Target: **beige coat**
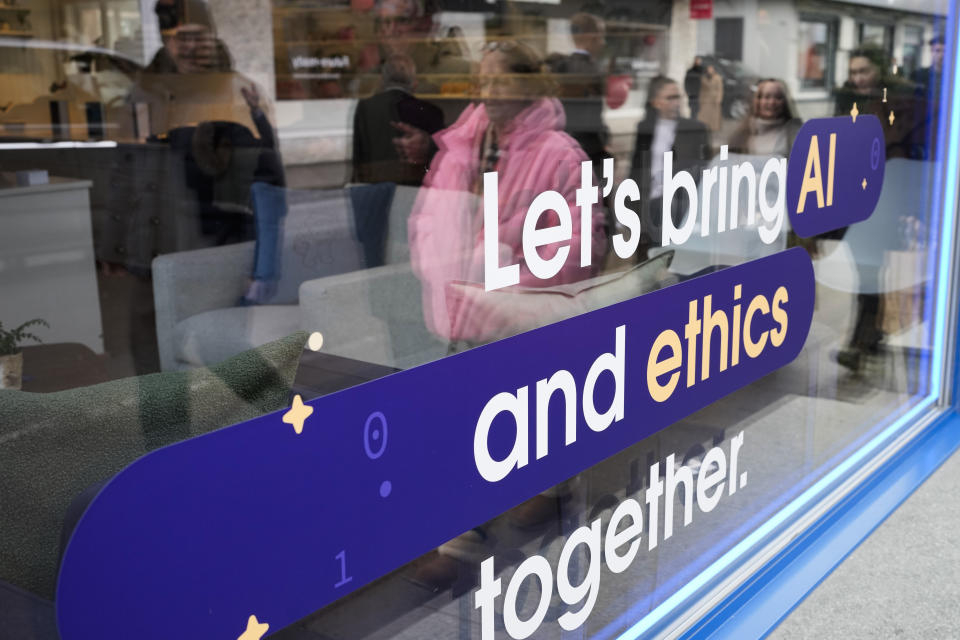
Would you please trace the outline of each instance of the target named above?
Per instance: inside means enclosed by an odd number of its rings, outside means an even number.
[[[701,78],[701,90],[699,98],[699,108],[698,119],[702,122],[712,131],[719,131],[722,125],[723,80],[719,73],[715,72],[711,77],[704,73]]]

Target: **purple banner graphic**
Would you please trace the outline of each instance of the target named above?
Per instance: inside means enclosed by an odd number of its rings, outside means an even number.
[[[809,237],[840,228],[867,219],[872,213],[880,197],[885,168],[886,150],[883,126],[876,116],[859,114],[855,106],[850,116],[809,120],[801,128],[794,142],[788,163],[787,180],[787,204],[790,222],[794,231],[802,237]]]
[[[152,452],[117,475],[91,504],[71,539],[62,564],[57,595],[58,622],[63,640],[102,639],[239,638],[279,629],[344,596],[465,531],[475,527],[795,359],[807,338],[814,307],[814,276],[808,254],[797,248],[718,272],[306,403],[296,399],[291,410],[268,415]]]

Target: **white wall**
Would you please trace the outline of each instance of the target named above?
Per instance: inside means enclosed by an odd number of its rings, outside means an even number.
[[[669,37],[667,58],[669,66],[665,70],[666,75],[681,83],[687,70],[691,65],[698,52],[698,31],[700,24],[707,21],[691,20],[690,15],[690,0],[675,0],[672,9],[671,25],[667,33]]]

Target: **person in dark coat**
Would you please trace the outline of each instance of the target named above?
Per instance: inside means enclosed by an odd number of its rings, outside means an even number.
[[[445,126],[442,109],[411,95],[416,82],[416,65],[407,53],[391,53],[381,65],[382,83],[380,92],[358,101],[354,117],[352,182],[356,183],[350,190],[350,194],[356,231],[364,250],[367,268],[383,264],[393,197],[397,185],[420,187],[436,149],[431,136]]]
[[[924,129],[923,136],[926,149],[925,158],[938,159],[938,150],[937,146],[940,123],[939,114],[943,83],[943,65],[945,46],[945,40],[943,36],[937,36],[929,41],[931,57],[931,66],[915,70],[911,76],[911,80],[915,85],[915,92],[919,99],[924,105]]]
[[[651,80],[648,91],[648,99],[645,119],[638,124],[630,176],[640,185],[642,209],[641,214],[641,240],[637,255],[640,261],[645,260],[648,248],[661,245],[662,231],[662,202],[664,179],[664,168],[663,157],[665,152],[673,151],[673,174],[683,170],[690,172],[695,181],[699,181],[702,169],[706,166],[712,154],[709,134],[704,124],[696,120],[680,117],[682,95],[678,84],[673,80],[664,76],[657,76]],[[673,200],[672,217],[675,226],[681,225],[688,205],[682,189]]]
[[[912,86],[894,76],[890,71],[886,52],[879,47],[867,45],[849,53],[848,80],[835,91],[837,116],[849,116],[855,104],[857,114],[869,114],[878,117],[884,132],[887,159],[898,158],[923,159],[925,154],[924,135],[923,100],[915,95]],[[861,367],[864,357],[879,354],[884,340],[882,299],[879,293],[858,293],[855,323],[846,347],[836,353],[835,358],[839,364],[855,372]],[[853,256],[856,263],[861,290],[879,291],[878,271],[865,266],[887,251],[897,247],[874,244],[868,247],[854,247]],[[847,227],[819,236],[828,239],[842,239],[846,232]],[[871,255],[861,255],[865,250]]]
[[[911,74],[911,81],[923,88],[924,91],[930,91],[934,89],[938,89],[942,84],[942,78],[945,47],[945,40],[943,36],[936,36],[930,40],[929,44],[931,56],[931,66],[919,69],[915,71]]]
[[[405,54],[392,54],[382,63],[382,91],[358,101],[354,117],[352,181],[358,183],[391,182],[396,184],[417,186],[421,184],[431,158],[401,157],[401,150],[395,142],[395,138],[407,136],[415,129],[431,135],[444,127],[443,111],[436,106],[413,96],[416,70],[412,59]]]
[[[883,125],[887,158],[899,157],[903,158],[922,159],[925,155],[923,133],[923,101],[915,95],[912,85],[892,74],[886,52],[880,47],[866,45],[849,53],[848,80],[835,90],[835,116],[849,116],[855,103],[858,113],[875,115]],[[896,115],[891,123],[890,116],[892,111]]]
[[[702,58],[698,56],[694,59],[693,65],[686,73],[684,79],[684,89],[687,95],[691,119],[697,119],[699,112],[699,100],[702,78],[704,71],[702,64]]]

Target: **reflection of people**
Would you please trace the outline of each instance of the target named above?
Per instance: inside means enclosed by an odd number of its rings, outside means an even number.
[[[824,57],[824,45],[821,43],[811,43],[808,47],[802,61],[802,72],[801,76],[804,81],[806,86],[822,86],[823,84],[825,70]]]
[[[378,93],[358,101],[353,122],[353,164],[352,181],[357,184],[349,190],[356,232],[364,248],[365,262],[368,267],[383,264],[384,255],[396,185],[420,186],[435,150],[429,136],[443,127],[444,113],[436,106],[413,96],[416,69],[413,60],[405,53],[393,53],[381,64],[382,86]]]
[[[680,117],[682,95],[676,82],[664,76],[658,76],[651,80],[648,90],[648,99],[645,119],[638,124],[632,162],[631,174],[641,187],[642,200],[648,203],[641,212],[642,237],[638,253],[638,260],[645,261],[647,249],[660,245],[662,232],[662,201],[664,178],[664,152],[673,151],[673,172],[684,170],[691,172],[695,179],[699,179],[701,169],[710,155],[708,131],[700,121]],[[674,199],[673,222],[679,226],[686,205],[678,197]]]
[[[699,98],[699,110],[697,118],[706,125],[713,133],[721,130],[722,122],[723,79],[713,65],[707,64],[701,77],[701,84]]]
[[[155,8],[164,46],[159,50],[146,68],[147,73],[196,73],[214,70],[229,70],[230,60],[225,48],[214,36],[212,18],[205,3],[199,0],[180,2],[173,0],[158,0]]]
[[[855,103],[858,113],[875,115],[880,119],[885,135],[887,157],[919,158],[924,156],[922,122],[919,111],[922,106],[909,85],[889,73],[887,55],[881,48],[867,46],[850,52],[848,81],[836,91],[836,115],[841,116],[849,115]],[[895,114],[892,122],[890,118],[891,111]]]
[[[943,36],[937,36],[929,41],[932,66],[916,70],[911,76],[911,80],[916,84],[916,93],[921,101],[925,102],[924,119],[924,132],[923,136],[927,150],[925,157],[932,158],[938,158],[937,149],[939,122],[940,98],[942,94],[943,80],[943,65],[945,45],[945,40]]]
[[[171,194],[183,198],[179,224],[190,217],[183,209],[193,208],[196,213],[198,237],[183,236],[184,247],[165,247],[163,252],[206,244],[224,244],[257,238],[254,270],[243,302],[263,302],[279,275],[278,249],[281,224],[286,212],[284,170],[272,121],[271,104],[254,82],[232,70],[232,61],[226,46],[218,40],[208,5],[201,0],[157,0],[156,9],[164,46],[139,76],[129,96],[131,128],[139,138],[163,144],[183,167],[183,179],[171,181],[170,185],[183,185],[187,190]],[[169,218],[163,215],[155,225],[163,226]]]
[[[931,66],[916,70],[911,75],[911,80],[928,91],[941,86],[945,45],[945,39],[941,36],[935,36],[929,43],[931,58]]]
[[[696,119],[699,112],[699,99],[701,87],[701,79],[703,74],[702,57],[696,56],[692,65],[687,71],[684,78],[684,89],[687,95],[690,112],[690,117]]]
[[[592,207],[591,237],[592,267],[580,267],[581,209],[576,203],[576,191],[580,184],[581,164],[588,160],[581,147],[564,132],[564,108],[557,99],[545,97],[548,88],[537,53],[522,43],[506,40],[490,42],[485,48],[479,72],[480,103],[469,106],[452,126],[434,135],[438,150],[410,218],[409,233],[413,269],[422,283],[425,320],[430,331],[451,342],[451,350],[461,343],[476,344],[511,333],[511,310],[477,309],[464,300],[451,299],[448,308],[448,286],[458,280],[477,283],[484,281],[484,172],[496,172],[498,176],[498,251],[500,264],[518,264],[520,286],[541,287],[587,279],[601,263],[606,247],[603,214],[599,206]],[[535,197],[548,190],[561,193],[571,214],[569,254],[556,276],[544,281],[535,277],[524,259],[522,235],[526,214]],[[449,581],[455,573],[455,558],[477,562],[490,553],[484,528],[475,528],[442,545],[434,561],[420,570],[417,579],[433,584]],[[557,213],[548,209],[540,218],[537,228],[554,227],[560,222]],[[550,260],[561,248],[559,243],[552,243],[539,247],[540,258]]]
[[[354,117],[353,140],[353,182],[390,182],[407,185],[420,185],[429,162],[429,157],[408,161],[401,157],[393,138],[404,133],[403,128],[398,132],[399,123],[432,134],[443,128],[443,113],[439,108],[412,95],[416,80],[413,60],[405,54],[393,54],[386,59],[381,68],[383,83],[381,91],[373,96],[358,101]]]
[[[481,102],[468,107],[454,125],[434,135],[438,150],[410,218],[409,231],[413,268],[423,284],[425,317],[428,327],[435,333],[452,341],[483,342],[486,327],[470,324],[470,309],[447,310],[446,288],[453,281],[483,282],[484,277],[483,174],[494,171],[498,173],[499,223],[498,234],[500,263],[520,265],[520,285],[538,287],[572,282],[589,277],[601,262],[606,246],[601,209],[595,206],[592,210],[592,267],[580,267],[580,207],[576,205],[575,192],[580,183],[581,162],[588,160],[580,147],[563,130],[565,119],[562,105],[554,98],[542,97],[546,90],[540,59],[528,46],[512,41],[489,42],[482,58],[479,77]],[[521,233],[528,208],[538,194],[550,190],[559,192],[567,201],[572,219],[569,255],[558,274],[548,280],[535,279],[524,259]],[[548,210],[540,219],[539,227],[558,225],[558,214]],[[541,246],[540,256],[547,260],[559,251],[558,244]]]
[[[250,191],[250,199],[254,215],[255,237],[254,268],[245,293],[241,299],[241,304],[261,304],[269,301],[275,293],[280,276],[281,250],[283,222],[287,212],[284,170],[275,134],[261,107],[261,97],[255,85],[240,90],[249,107],[251,115],[260,136],[260,151]]]
[[[849,115],[855,104],[859,113],[877,115],[884,131],[887,158],[896,157],[920,158],[924,155],[922,118],[919,113],[920,103],[909,86],[889,73],[887,55],[879,47],[865,46],[850,53],[848,81],[836,91],[836,115],[843,116]],[[881,296],[875,293],[860,293],[857,297],[857,306],[854,326],[846,348],[836,355],[838,363],[852,370],[858,370],[864,355],[876,353],[885,337],[882,327]],[[864,267],[858,269],[861,290],[878,291],[876,270]],[[878,254],[894,247],[870,246],[869,252]],[[853,255],[858,267],[869,256]],[[844,229],[824,237],[842,237]]]
[[[594,171],[602,170],[599,164],[608,155],[606,147],[609,136],[602,116],[605,87],[605,78],[597,60],[605,45],[605,31],[603,21],[593,15],[581,13],[571,17],[570,28],[576,50],[569,55],[557,57],[551,66],[554,73],[560,74],[560,97],[566,113],[566,131],[577,141],[594,164]]]
[[[158,0],[156,8],[164,45],[140,75],[128,99],[132,109],[128,133],[141,140],[153,135],[162,134],[181,126],[191,126],[203,121],[230,121],[256,131],[257,126],[242,95],[242,90],[251,86],[252,81],[232,69],[232,60],[225,44],[218,39],[209,9],[203,0]],[[261,109],[272,123],[272,105],[262,100]]]
[[[770,78],[758,81],[753,97],[750,112],[737,127],[728,140],[728,146],[731,153],[766,157],[770,156],[789,157],[794,141],[803,123],[791,98],[787,86],[782,80]],[[815,252],[815,239],[801,239],[791,230],[787,232],[789,246],[801,246],[811,253]]]
[[[428,77],[435,73],[449,76],[462,75],[465,80],[472,71],[470,62],[466,58],[466,49],[460,28],[451,28],[443,35],[434,33],[433,6],[422,0],[377,0],[375,29],[381,62],[396,53],[410,56],[420,76],[418,83],[419,90],[425,93],[443,93],[445,80],[458,84],[462,80],[452,77],[443,77],[438,81]]]
[[[802,123],[790,98],[786,85],[781,80],[769,78],[759,81],[753,98],[750,114],[740,124],[731,136],[728,142],[730,152],[752,155],[773,155],[787,157]]]
[[[430,26],[430,21],[425,19],[423,3],[417,0],[379,0],[376,7],[376,33],[378,41],[386,56],[392,53],[409,53],[410,49],[417,44],[416,37],[427,33]]]

